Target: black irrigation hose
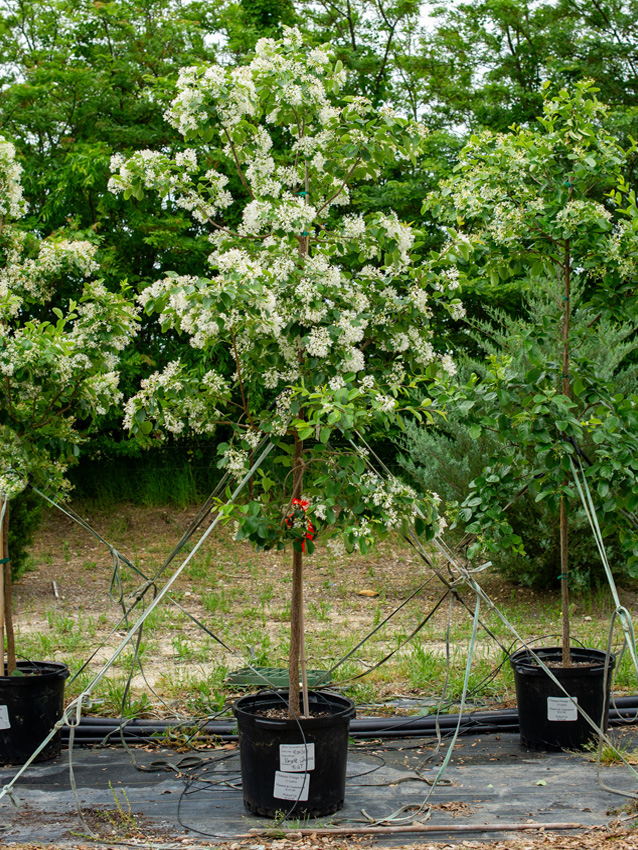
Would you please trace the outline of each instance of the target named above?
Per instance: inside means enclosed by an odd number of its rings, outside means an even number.
[[[165,720],[153,720],[117,718],[83,717],[75,732],[75,743],[80,744],[96,744],[117,733],[131,743],[159,742],[162,736],[182,731],[186,736],[193,733],[193,728],[197,727],[197,734],[225,740],[236,740],[236,723],[228,721],[214,721],[200,725],[193,721],[188,723]],[[436,715],[414,715],[406,717],[364,717],[352,719],[350,726],[350,736],[355,739],[424,736],[436,735],[437,725]],[[518,715],[515,709],[467,713],[462,716],[460,734],[492,734],[518,731]],[[609,712],[610,726],[638,723],[638,696],[615,698]],[[439,715],[438,727],[443,734],[455,730],[459,718],[458,714]],[[68,728],[62,730],[63,741],[68,741]]]

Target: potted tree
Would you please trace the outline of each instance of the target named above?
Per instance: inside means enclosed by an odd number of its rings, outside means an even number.
[[[62,714],[64,682],[69,670],[61,663],[17,660],[12,619],[12,575],[8,537],[11,499],[32,483],[61,498],[70,489],[64,473],[78,455],[84,431],[92,418],[118,403],[116,367],[119,353],[135,331],[136,309],[123,295],[110,293],[100,282],[88,279],[99,268],[94,258],[96,247],[86,240],[70,240],[58,235],[45,239],[20,229],[18,221],[25,209],[20,181],[21,166],[16,162],[14,146],[0,136],[0,384],[0,547],[3,580],[0,584],[0,764],[25,762]],[[41,761],[60,753],[59,735],[40,754]],[[61,288],[75,289],[75,301],[69,297],[65,310]]]
[[[535,322],[522,322],[508,352],[491,356],[482,376],[450,391],[450,402],[469,425],[475,438],[488,429],[497,440],[498,450],[475,480],[458,516],[477,537],[469,553],[506,546],[522,551],[521,539],[509,522],[505,505],[522,490],[551,507],[558,516],[560,558],[556,574],[562,590],[562,647],[518,651],[511,659],[516,681],[522,741],[530,747],[581,747],[592,735],[591,725],[579,714],[576,703],[596,722],[605,717],[609,686],[608,674],[615,661],[598,650],[573,648],[570,635],[569,566],[569,513],[578,497],[573,473],[581,464],[597,498],[596,509],[605,530],[619,529],[631,570],[636,571],[636,532],[624,522],[623,511],[633,511],[638,503],[638,424],[634,396],[626,396],[597,374],[594,362],[581,354],[586,336],[590,347],[601,322],[635,322],[635,283],[638,254],[638,212],[634,193],[625,182],[624,170],[636,147],[626,152],[605,126],[605,107],[597,101],[592,83],[586,82],[545,102],[544,113],[533,128],[514,127],[509,134],[482,133],[473,137],[462,153],[456,176],[442,186],[442,213],[461,226],[474,248],[466,259],[494,285],[516,276],[538,291],[545,290],[555,306]],[[511,350],[517,347],[530,362],[523,375],[512,366]],[[569,693],[567,697],[536,662],[540,655]]]
[[[408,402],[408,388],[441,368],[454,369],[449,355],[436,349],[429,318],[439,305],[458,315],[461,308],[454,296],[455,280],[434,268],[434,260],[414,261],[415,232],[391,211],[364,216],[349,211],[351,185],[377,179],[384,164],[399,157],[415,163],[424,129],[385,110],[375,110],[366,98],[338,96],[346,76],[340,62],[333,63],[329,48],[309,48],[295,29],[287,29],[282,40],[261,39],[249,65],[231,69],[213,65],[183,69],[168,119],[193,147],[175,153],[142,151],[125,162],[115,160],[111,189],[139,199],[147,189],[158,191],[168,203],[192,211],[200,238],[211,241],[210,278],[169,274],[142,292],[139,300],[149,314],[158,313],[162,329],[173,329],[190,337],[190,353],[144,381],[141,391],[127,403],[125,426],[142,437],[187,429],[209,436],[222,424],[233,436],[219,445],[220,466],[238,481],[245,478],[262,439],[277,445],[274,466],[256,471],[247,501],[229,506],[226,517],[236,523],[236,540],[249,540],[257,549],[292,547],[292,590],[288,693],[251,696],[237,703],[245,803],[250,810],[270,816],[293,807],[297,815],[315,816],[335,811],[343,802],[348,721],[354,712],[350,702],[336,695],[308,693],[304,675],[303,564],[319,537],[340,536],[347,549],[366,552],[375,539],[414,522],[420,534],[432,535],[437,528],[436,499],[372,472],[358,438],[397,425]],[[322,747],[323,727],[335,723],[342,728]]]

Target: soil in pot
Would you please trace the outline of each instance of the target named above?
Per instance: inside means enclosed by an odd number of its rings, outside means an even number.
[[[287,691],[275,692],[270,691],[243,697],[234,705],[238,726],[244,804],[252,813],[268,817],[314,818],[330,815],[344,806],[349,724],[356,712],[352,701],[342,696],[328,692],[309,692],[310,718],[293,719],[287,716]]]
[[[598,725],[602,724],[603,731],[607,730],[611,672],[615,664],[615,656],[610,656],[607,678],[605,682],[605,651],[585,648],[573,648],[571,654],[573,667],[561,667],[562,651],[560,647],[533,649],[549,668],[567,692],[569,697],[549,677],[526,648],[511,655],[510,662],[515,678],[521,744],[527,748],[543,750],[581,749],[597,736],[595,731],[577,709],[581,709]]]
[[[17,664],[19,675],[6,675],[0,676],[0,764],[24,764],[50,732],[56,722],[63,714],[65,681],[69,674],[68,666],[53,662],[30,662],[22,661]],[[46,761],[59,755],[61,748],[61,734],[59,730],[35,760]]]

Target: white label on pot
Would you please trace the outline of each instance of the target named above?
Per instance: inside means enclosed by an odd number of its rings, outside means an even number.
[[[280,770],[288,772],[304,772],[315,769],[315,743],[310,744],[292,745],[280,745]]]
[[[578,720],[578,712],[577,707],[573,702],[577,702],[577,698],[563,697],[547,697],[547,719],[550,721],[556,721],[563,722],[567,721],[572,722]]]
[[[294,801],[307,801],[309,794],[309,785],[310,775],[306,773],[288,773],[280,771],[276,771],[274,784],[273,797],[278,799]]]
[[[8,706],[4,705],[0,705],[0,730],[4,729],[8,729],[12,726],[9,719]]]

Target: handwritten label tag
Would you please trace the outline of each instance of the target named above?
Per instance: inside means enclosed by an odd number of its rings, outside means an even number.
[[[309,793],[309,785],[310,775],[299,773],[288,773],[280,771],[276,771],[274,784],[273,797],[284,800],[295,801],[307,801]]]
[[[304,772],[315,769],[315,743],[295,745],[280,745],[280,767],[281,771],[290,772]]]
[[[549,721],[568,722],[578,721],[578,712],[577,707],[570,697],[547,697],[547,718]],[[577,698],[573,697],[574,701],[577,702]]]
[[[4,705],[0,705],[0,730],[5,729],[10,729],[11,725],[9,718],[8,710],[8,706]]]

